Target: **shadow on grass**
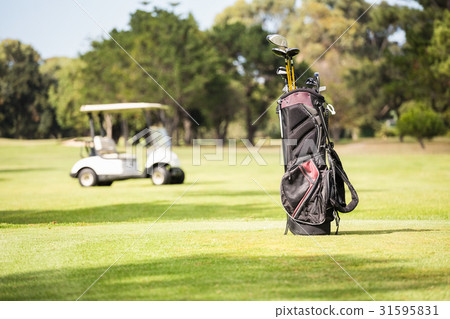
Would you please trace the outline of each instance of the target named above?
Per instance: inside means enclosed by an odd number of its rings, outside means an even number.
[[[341,235],[371,235],[388,234],[402,232],[424,232],[435,231],[435,229],[388,229],[384,230],[371,230],[357,231],[359,230],[353,231],[344,231],[338,233]],[[401,224],[401,220],[399,223]]]
[[[46,211],[34,210],[0,211],[0,223],[13,224],[46,224],[54,222],[61,224],[72,223],[93,223],[126,222],[153,221],[171,206],[172,202],[163,201],[148,203],[122,204],[68,210],[44,210]],[[210,204],[176,204],[171,207],[163,217],[161,221],[170,220],[220,219],[271,218],[276,218],[280,217],[279,208],[262,204],[234,205],[221,205],[212,203]]]
[[[242,197],[265,196],[265,193],[259,189],[258,190],[252,191],[230,191],[218,192],[217,190],[205,191],[198,191],[194,192],[188,196],[195,196],[206,197],[211,196],[218,197],[216,196],[223,197],[231,198]],[[278,190],[270,192],[267,192],[271,195],[278,200],[280,195]]]
[[[370,300],[369,296],[363,291],[338,267],[325,255],[304,257],[292,256],[281,258],[277,256],[267,256],[241,257],[212,254],[169,258],[149,259],[144,262],[115,264],[80,300]],[[415,269],[400,265],[399,260],[387,259],[363,259],[346,255],[336,255],[335,257],[376,300],[398,298],[408,300],[412,298],[437,300],[443,299],[447,285],[447,273],[436,269],[419,272]],[[75,300],[100,276],[109,265],[103,265],[99,267],[87,268],[61,268],[42,271],[21,273],[0,277],[0,300]],[[430,287],[439,290],[437,294],[430,294]]]
[[[0,174],[7,173],[18,173],[36,171],[49,171],[56,170],[58,169],[47,167],[42,167],[44,168],[37,167],[39,168],[31,168],[15,169],[17,168],[11,169],[0,169]]]

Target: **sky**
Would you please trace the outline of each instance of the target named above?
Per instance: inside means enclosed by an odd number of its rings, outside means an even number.
[[[130,15],[138,9],[147,8],[142,4],[142,0],[0,0],[0,41],[8,38],[17,39],[26,44],[31,44],[43,59],[58,56],[76,57],[90,49],[90,42],[106,36],[102,30],[93,19],[108,32],[115,28],[119,30],[127,29]],[[171,2],[178,2],[175,12],[179,14],[186,15],[191,12],[199,24],[200,28],[204,30],[212,26],[215,16],[229,6],[234,4],[236,0],[147,0],[150,4],[149,9],[155,6],[168,9]],[[387,0],[392,3],[414,6],[414,1],[400,0]],[[405,35],[400,33],[393,37],[401,43]],[[365,0],[370,4],[374,0]],[[77,5],[78,2],[86,12]]]
[[[89,50],[91,41],[106,37],[102,30],[88,15],[92,16],[106,31],[110,31],[114,28],[121,30],[127,29],[128,25],[130,14],[138,9],[146,9],[141,0],[0,0],[0,41],[6,39],[17,39],[26,44],[31,44],[43,59],[58,56],[76,57],[80,54]],[[169,3],[174,2],[180,3],[175,9],[175,13],[187,15],[191,11],[202,30],[209,28],[213,23],[215,16],[225,8],[233,4],[236,0],[174,0],[170,1],[156,0],[145,0],[149,2],[148,10],[154,6],[162,8],[171,8]],[[85,9],[87,14],[78,6],[77,2]]]

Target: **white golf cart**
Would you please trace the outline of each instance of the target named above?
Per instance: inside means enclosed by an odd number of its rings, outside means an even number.
[[[164,128],[150,128],[150,122],[149,117],[145,115],[147,128],[135,135],[130,142],[131,149],[127,149],[127,153],[118,153],[113,139],[107,137],[102,124],[103,120],[103,113],[121,113],[129,111],[156,109],[163,109],[163,105],[156,103],[120,103],[116,104],[84,105],[79,110],[88,114],[92,141],[86,146],[87,156],[77,161],[71,170],[70,176],[79,180],[80,185],[84,187],[99,186],[110,186],[114,181],[127,179],[146,178],[150,177],[155,185],[172,184],[181,184],[184,180],[184,174],[177,156],[171,149],[171,140]],[[100,121],[100,129],[101,135],[95,135],[94,115],[97,115]]]

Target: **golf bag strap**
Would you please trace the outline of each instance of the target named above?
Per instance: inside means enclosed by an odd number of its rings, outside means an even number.
[[[331,203],[339,212],[346,213],[351,212],[358,205],[359,199],[356,191],[353,186],[350,182],[343,168],[342,164],[338,155],[334,149],[330,148],[328,150],[329,157],[329,161],[331,165],[331,168],[335,174],[339,175],[344,183],[346,184],[351,194],[352,201],[345,206],[342,205],[333,198],[329,198]]]

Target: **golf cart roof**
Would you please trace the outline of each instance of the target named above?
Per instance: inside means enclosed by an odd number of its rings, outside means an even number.
[[[157,103],[140,103],[126,103],[104,104],[86,105],[82,105],[80,109],[81,112],[121,112],[130,110],[147,109],[163,109],[167,106]]]

